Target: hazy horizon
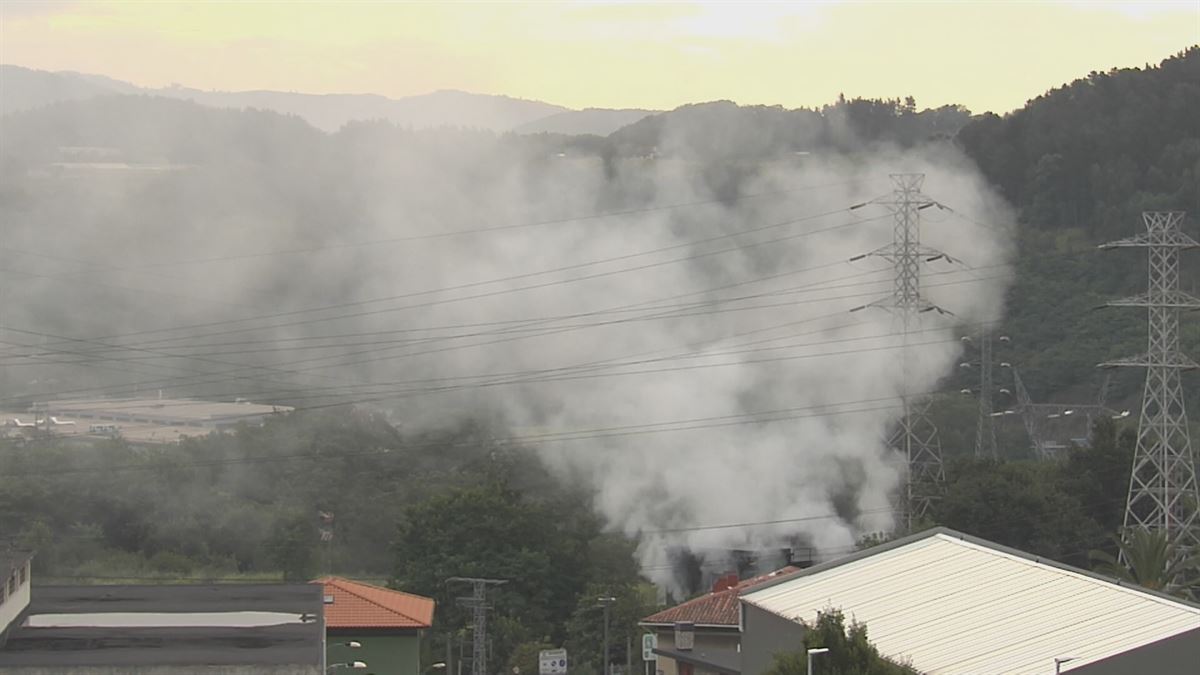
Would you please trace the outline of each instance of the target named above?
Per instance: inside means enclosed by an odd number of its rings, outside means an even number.
[[[181,85],[203,91],[273,91],[312,94],[374,94],[395,99],[449,90],[545,102],[570,108],[628,108],[667,110],[691,103],[726,99],[742,105],[780,105],[786,108],[817,107],[838,98],[915,98],[922,108],[960,103],[974,112],[1007,113],[1049,90],[1090,72],[1154,64],[1200,41],[1200,5],[1193,2],[866,3],[862,2],[609,4],[605,3],[453,3],[304,3],[222,3],[16,2],[0,6],[0,62],[34,69],[98,74],[149,89]]]

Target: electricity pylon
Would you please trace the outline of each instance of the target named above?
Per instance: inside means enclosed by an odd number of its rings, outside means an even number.
[[[901,402],[903,415],[888,444],[906,461],[907,475],[902,509],[907,527],[910,531],[916,519],[927,515],[940,492],[945,477],[938,431],[929,415],[929,398],[911,393],[912,361],[909,346],[910,333],[919,329],[921,315],[931,311],[949,314],[922,296],[920,288],[920,263],[942,259],[953,261],[945,254],[920,244],[920,210],[940,204],[920,192],[925,174],[890,174],[894,189],[889,199],[878,199],[868,203],[887,205],[894,213],[893,241],[884,247],[850,259],[855,260],[870,256],[879,257],[892,263],[895,276],[892,296],[852,310],[874,307],[886,308],[894,316],[893,332],[902,336],[903,344],[901,356],[902,380]]]
[[[979,406],[976,435],[975,452],[976,457],[995,460],[998,456],[992,401],[992,338],[990,330],[984,329],[980,339],[980,381]]]
[[[1124,248],[1146,248],[1148,252],[1148,289],[1146,293],[1107,303],[1111,306],[1148,308],[1148,348],[1144,354],[1106,363],[1101,367],[1137,367],[1146,369],[1146,378],[1129,491],[1123,527],[1165,532],[1170,543],[1193,551],[1200,542],[1197,530],[1198,489],[1180,372],[1200,366],[1179,350],[1179,310],[1200,308],[1200,301],[1179,289],[1179,255],[1181,250],[1197,248],[1200,244],[1180,230],[1184,212],[1143,212],[1146,233],[1102,245],[1101,249]]]
[[[448,584],[458,582],[472,584],[472,595],[467,597],[461,597],[457,599],[458,604],[471,609],[473,622],[472,653],[471,675],[487,675],[487,611],[489,607],[486,596],[487,587],[507,583],[505,580],[480,578],[452,577],[446,580]]]
[[[964,343],[976,345],[979,351],[978,362],[967,361],[959,365],[965,368],[978,367],[980,375],[978,393],[978,409],[975,445],[975,457],[981,459],[998,459],[995,423],[997,417],[1006,413],[994,411],[994,382],[993,341],[990,328],[984,327],[979,336],[977,344],[967,336],[962,338]],[[1000,342],[1005,343],[1010,341],[1007,336],[1000,336]],[[964,389],[962,393],[967,394],[973,393],[971,389]],[[999,389],[999,393],[1012,393],[1005,389]],[[1005,362],[1002,366],[1010,365]]]

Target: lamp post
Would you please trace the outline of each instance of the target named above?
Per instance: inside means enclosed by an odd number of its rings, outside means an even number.
[[[609,632],[609,607],[616,601],[615,597],[606,597],[597,597],[597,601],[603,609],[604,620],[603,641],[604,661],[602,675],[611,675],[610,669]]]
[[[813,657],[818,654],[823,654],[829,652],[829,648],[811,648],[807,650],[806,666],[807,664],[807,675],[813,675]]]
[[[1061,671],[1061,666],[1062,664],[1076,659],[1078,657],[1057,657],[1054,659],[1055,669],[1055,675],[1060,675]]]
[[[327,672],[340,668],[353,669],[367,669],[367,664],[362,661],[352,661],[350,662],[338,663],[332,664],[327,667]]]

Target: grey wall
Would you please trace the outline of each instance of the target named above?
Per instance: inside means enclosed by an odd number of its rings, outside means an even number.
[[[742,602],[743,620],[741,648],[741,675],[760,675],[772,665],[775,654],[782,652],[803,650],[803,639],[805,631],[803,625]]]
[[[1194,675],[1200,671],[1200,629],[1196,629],[1109,658],[1080,668],[1067,671],[1072,675],[1128,675],[1132,673],[1144,673],[1156,675]]]

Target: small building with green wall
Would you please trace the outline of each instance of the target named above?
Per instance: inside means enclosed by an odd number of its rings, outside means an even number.
[[[366,664],[365,668],[345,672],[381,675],[421,675],[420,657],[423,632],[432,626],[435,603],[433,599],[337,577],[324,577],[313,581],[324,585],[324,614],[326,630],[326,663],[331,672],[341,672],[336,664],[349,664],[357,661]]]

